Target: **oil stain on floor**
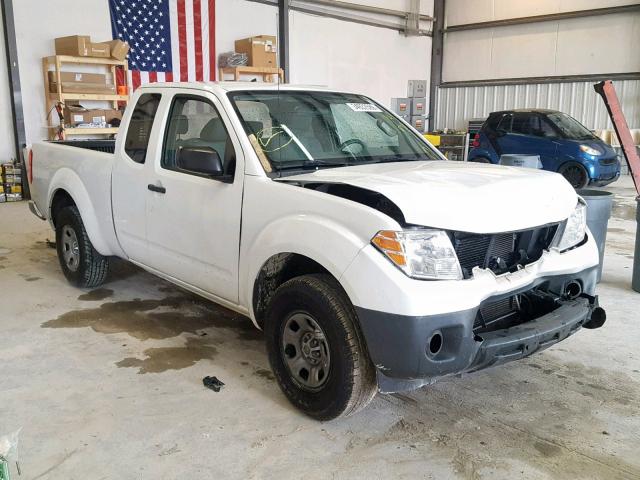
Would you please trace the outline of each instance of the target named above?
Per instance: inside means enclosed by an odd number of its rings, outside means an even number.
[[[258,340],[262,335],[251,323],[249,319],[228,310],[224,309],[190,294],[186,294],[160,299],[137,299],[102,303],[98,308],[82,309],[70,311],[42,324],[42,328],[78,328],[91,327],[95,332],[107,334],[125,333],[141,341],[152,339],[167,339],[186,333],[198,334],[208,328],[226,328],[235,330],[238,337],[245,340]],[[107,289],[97,292],[89,292],[83,300],[90,300],[108,295]]]
[[[216,348],[196,338],[187,338],[185,346],[173,347],[167,347],[149,348],[143,352],[145,358],[141,359],[133,357],[126,358],[116,363],[119,368],[138,368],[138,374],[155,373],[160,373],[169,370],[177,370],[193,366],[196,362],[206,359],[213,359],[217,352]]]
[[[114,292],[113,290],[105,288],[98,288],[81,295],[78,298],[78,300],[85,301],[99,301],[113,296]]]

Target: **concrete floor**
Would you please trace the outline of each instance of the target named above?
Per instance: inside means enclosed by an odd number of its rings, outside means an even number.
[[[602,330],[582,331],[566,341],[524,361],[440,383],[409,394],[376,397],[367,410],[349,419],[320,424],[299,414],[282,396],[269,370],[261,335],[246,319],[208,303],[122,262],[117,263],[105,287],[94,291],[80,291],[65,283],[54,252],[44,241],[53,237],[46,224],[29,214],[26,203],[0,204],[0,434],[22,427],[20,449],[23,479],[303,478],[404,478],[607,479],[640,478],[640,315],[640,295],[630,289],[635,222],[632,184],[628,176],[609,189],[616,193],[614,216],[611,220],[603,281],[598,292],[610,318]],[[202,377],[213,374],[227,384],[219,394],[202,387]]]

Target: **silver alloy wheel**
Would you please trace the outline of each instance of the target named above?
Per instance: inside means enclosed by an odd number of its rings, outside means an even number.
[[[78,269],[80,260],[80,252],[77,237],[74,229],[68,225],[64,225],[62,232],[62,252],[63,258],[67,267],[70,271],[74,272]]]
[[[304,312],[295,312],[285,321],[282,337],[282,355],[285,364],[295,382],[302,388],[309,391],[316,391],[321,389],[328,380],[330,365],[330,356],[328,343],[324,332],[315,320],[308,314]]]

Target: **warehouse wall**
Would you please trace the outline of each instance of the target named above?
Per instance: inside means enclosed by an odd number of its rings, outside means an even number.
[[[10,89],[7,74],[5,45],[4,44],[4,34],[2,22],[0,22],[0,163],[8,161],[15,157],[15,153],[10,100]]]
[[[81,9],[77,0],[57,0],[53,2],[44,2],[40,0],[14,0],[15,21],[25,121],[26,138],[28,142],[33,142],[47,137],[45,104],[42,67],[42,57],[54,54],[54,38],[67,35],[82,34],[89,34],[97,41],[111,39],[111,31],[107,0],[83,0]],[[77,71],[88,71],[79,67]]]
[[[565,83],[514,85],[444,88],[439,89],[435,129],[451,128],[466,131],[468,119],[485,118],[493,111],[515,108],[548,108],[562,111],[571,115],[590,129],[613,129],[612,125],[601,97],[595,93],[592,82],[569,82]],[[635,129],[640,128],[640,80],[614,81],[618,96],[630,128]]]
[[[326,85],[334,88],[360,92],[372,97],[384,105],[389,106],[391,97],[406,97],[407,79],[430,79],[431,37],[406,37],[393,30],[351,23],[333,19],[314,16],[298,12],[292,12],[290,28],[290,59],[292,67],[291,78],[292,83],[321,85]]]
[[[292,12],[290,37],[292,81],[301,83],[322,84],[337,88],[361,90],[388,105],[391,96],[404,96],[406,88],[406,80],[410,78],[429,78],[430,38],[405,37],[395,31]],[[54,53],[53,38],[65,35],[89,34],[97,41],[111,38],[111,31],[108,4],[106,0],[57,0],[53,2],[38,0],[14,0],[15,18],[23,96],[27,142],[34,142],[47,137],[41,58]],[[219,0],[216,4],[216,41],[218,54],[233,49],[235,39],[257,34],[277,34],[277,8],[243,0]],[[368,0],[361,3],[402,10],[409,8],[409,0]],[[432,0],[422,0],[422,13],[432,13]],[[6,88],[6,72],[1,71],[0,88]],[[0,134],[4,140],[4,131],[10,122],[1,121]],[[0,115],[5,115],[3,102]],[[11,142],[3,142],[2,149]],[[96,71],[90,67],[83,71]],[[0,91],[3,99],[8,97]]]
[[[456,82],[531,77],[640,72],[640,57],[633,45],[640,45],[640,12],[628,14],[616,14],[449,33],[445,35],[443,73],[443,82]],[[567,82],[559,84],[538,84],[523,86],[456,87],[439,89],[436,123],[439,128],[464,128],[469,118],[481,118],[497,108],[542,107],[562,110],[577,118],[591,128],[611,128],[601,101],[592,88],[592,82]],[[446,26],[471,23],[637,3],[631,0],[543,0],[532,2],[501,0],[446,0]],[[615,82],[631,128],[640,128],[639,95],[638,81]]]

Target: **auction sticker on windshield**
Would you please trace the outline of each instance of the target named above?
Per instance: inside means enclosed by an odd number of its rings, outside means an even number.
[[[381,112],[381,110],[376,106],[372,104],[366,103],[346,103],[353,111],[362,112]]]

